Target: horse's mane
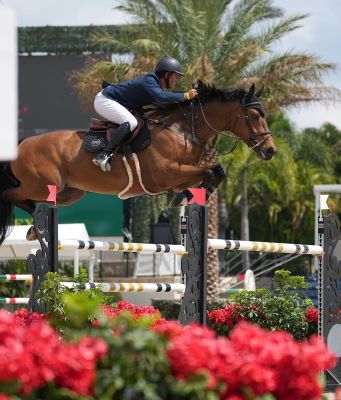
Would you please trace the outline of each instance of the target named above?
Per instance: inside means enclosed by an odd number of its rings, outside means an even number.
[[[239,87],[229,89],[225,88],[222,89],[218,88],[214,85],[207,84],[200,81],[197,84],[198,96],[200,100],[203,104],[210,101],[217,99],[224,101],[232,101],[241,100],[248,94],[245,90]],[[185,103],[168,103],[154,106],[156,107],[148,111],[154,115],[163,115],[173,110],[178,110],[189,105],[186,101]]]
[[[219,98],[225,101],[229,101],[242,100],[246,96],[247,92],[243,89],[239,87],[230,89],[226,88],[222,89],[218,88],[214,85],[207,84],[200,82],[198,86],[199,97],[201,101],[205,102]]]

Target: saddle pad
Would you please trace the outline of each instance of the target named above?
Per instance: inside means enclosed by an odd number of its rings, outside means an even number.
[[[101,131],[97,131],[89,130],[86,134],[84,141],[84,148],[87,152],[96,153],[103,151],[107,143],[106,134],[106,130]]]
[[[94,130],[90,129],[86,134],[84,141],[84,148],[87,152],[96,153],[103,151],[108,141],[107,138],[107,130]],[[150,131],[148,126],[146,122],[145,122],[139,133],[137,135],[128,145],[132,152],[138,152],[146,148],[150,143]],[[125,154],[127,145],[123,144],[119,149],[118,153]]]

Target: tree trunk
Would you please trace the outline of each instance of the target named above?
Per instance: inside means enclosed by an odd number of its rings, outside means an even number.
[[[242,186],[241,209],[241,240],[249,241],[249,229],[248,210],[247,177],[247,169],[245,168],[243,172],[242,179]],[[250,268],[250,263],[249,252],[243,251],[242,254],[243,266],[243,270],[246,270]]]
[[[152,228],[153,224],[157,223],[159,216],[162,210],[167,210],[168,206],[168,202],[167,195],[163,194],[164,195],[152,196],[146,196],[136,197],[132,199],[131,205],[132,209],[131,213],[132,223],[132,241],[139,243],[151,243],[152,237]]]
[[[218,260],[218,254],[216,250],[209,250],[207,257],[207,300],[212,301],[217,300],[219,296],[219,283]],[[208,203],[208,237],[213,238],[218,238],[218,222],[217,218],[218,198],[217,189],[210,197]],[[216,151],[215,147],[211,147],[206,153],[200,165],[216,164]]]
[[[229,218],[228,211],[224,197],[218,191],[218,238],[221,239],[226,239],[226,230],[229,225]],[[218,251],[219,263],[220,267],[223,265],[226,253],[224,251],[220,251],[219,253]]]
[[[212,301],[217,300],[219,296],[219,287],[218,254],[217,250],[209,250],[207,257],[207,300]],[[218,198],[217,189],[210,197],[208,203],[208,237],[213,238],[217,238],[218,234],[217,212]]]

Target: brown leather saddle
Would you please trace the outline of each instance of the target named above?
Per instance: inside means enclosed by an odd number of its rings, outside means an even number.
[[[115,132],[119,125],[115,124],[111,122],[94,118],[91,118],[90,129],[86,134],[84,146],[85,150],[92,153],[96,153],[102,151]],[[128,155],[134,152],[137,152],[142,150],[150,144],[150,132],[147,124],[144,119],[135,114],[138,124],[134,131],[129,136],[120,146],[118,153]]]

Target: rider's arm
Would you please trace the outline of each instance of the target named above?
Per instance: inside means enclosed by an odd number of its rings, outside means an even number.
[[[174,93],[176,92],[167,92],[163,91],[160,85],[154,77],[150,76],[146,76],[145,81],[145,89],[154,100],[154,101],[158,103],[173,102],[184,102],[185,100],[185,94],[182,92]]]

